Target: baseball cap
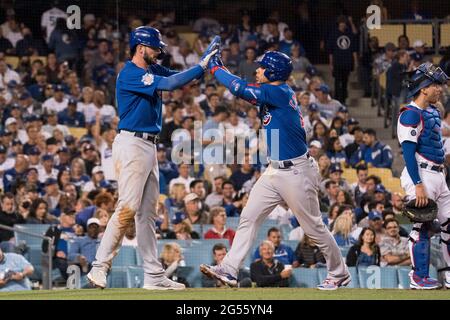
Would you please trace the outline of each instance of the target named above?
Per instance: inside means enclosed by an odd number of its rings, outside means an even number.
[[[100,173],[101,172],[103,173],[102,167],[100,166],[95,166],[92,170],[92,174]]]
[[[10,80],[7,84],[8,88],[14,89],[13,88],[17,87],[18,84],[17,81],[13,80]]]
[[[347,125],[355,125],[359,124],[359,121],[354,118],[349,118],[347,122]]]
[[[5,123],[5,126],[7,126],[11,124],[17,123],[17,120],[15,118],[11,117],[7,119]]]
[[[176,212],[172,220],[171,221],[172,224],[178,224],[182,222],[182,221],[186,219],[186,215],[182,212]]]
[[[317,104],[315,103],[310,103],[308,107],[308,110],[311,112],[318,112],[319,110],[319,108]]]
[[[22,142],[18,139],[14,139],[12,142],[12,146],[18,145],[22,145]]]
[[[92,224],[98,224],[96,225],[100,226],[100,220],[97,218],[93,217],[89,219],[88,219],[87,223],[87,227],[88,227]]]
[[[28,155],[40,155],[41,153],[39,149],[40,148],[34,147],[30,148],[28,151]]]
[[[3,136],[11,135],[12,133],[6,130],[1,130],[0,133],[0,137],[5,137]]]
[[[7,152],[7,149],[2,145],[0,145],[0,153],[3,154]]]
[[[194,193],[190,193],[184,197],[184,202],[185,204],[191,201],[193,201],[199,199],[198,195]]]
[[[67,135],[64,139],[66,143],[66,144],[70,144],[75,143],[75,137],[71,135]]]
[[[317,69],[313,66],[310,66],[306,68],[306,73],[311,76],[314,76],[318,74],[318,73]]]
[[[55,92],[60,91],[60,92],[64,91],[64,89],[62,85],[59,84],[54,86],[54,90]]]
[[[57,145],[58,142],[57,142],[56,138],[52,137],[51,137],[47,139],[46,142],[47,145]]]
[[[419,39],[417,40],[415,40],[413,44],[413,48],[419,47],[423,47],[427,44],[426,43]]]
[[[326,94],[329,94],[330,92],[329,86],[325,84],[322,84],[318,89],[318,91],[320,91]]]
[[[341,105],[338,110],[338,112],[347,113],[348,113],[348,108],[346,106],[342,105]]]
[[[58,149],[57,153],[62,153],[60,152],[69,153],[69,149],[66,147],[62,146]]]
[[[423,55],[418,52],[415,52],[410,55],[410,56],[412,60],[417,61],[422,61],[423,57]]]
[[[52,184],[57,184],[57,180],[53,178],[48,178],[45,182],[45,186],[54,185]]]
[[[77,100],[75,98],[71,97],[70,99],[69,97],[68,104],[69,105],[75,105],[77,104]]]
[[[85,152],[90,150],[95,151],[95,147],[91,144],[86,144],[83,149],[84,153]]]
[[[383,217],[382,214],[377,211],[370,211],[368,215],[369,220],[373,221],[376,220],[382,220]]]
[[[377,193],[385,193],[386,191],[385,187],[381,184],[377,184],[374,192]]]
[[[11,104],[10,107],[12,109],[19,109],[22,107],[16,102],[15,102]]]
[[[26,91],[24,92],[20,95],[19,100],[25,100],[29,98],[30,97],[31,97],[30,93]]]
[[[160,143],[157,145],[157,151],[164,150],[166,150],[166,148],[164,144]]]
[[[42,156],[42,161],[46,161],[49,160],[53,161],[54,159],[52,154],[46,154]]]
[[[336,163],[335,163],[331,165],[329,170],[331,174],[332,173],[336,172],[340,172],[342,173],[343,171],[340,164]]]
[[[310,149],[311,147],[315,147],[321,149],[322,147],[322,146],[321,142],[317,140],[314,140],[310,142],[309,145]]]

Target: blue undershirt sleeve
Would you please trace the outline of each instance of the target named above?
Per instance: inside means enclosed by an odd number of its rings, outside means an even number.
[[[203,74],[204,70],[199,64],[189,69],[182,72],[177,73],[170,76],[161,78],[157,85],[157,90],[169,91],[177,89],[182,87],[191,81],[199,77]]]
[[[403,155],[406,165],[407,170],[412,180],[415,185],[420,183],[422,182],[419,175],[418,166],[415,156],[417,144],[413,142],[409,141],[404,141],[401,145],[402,147]]]

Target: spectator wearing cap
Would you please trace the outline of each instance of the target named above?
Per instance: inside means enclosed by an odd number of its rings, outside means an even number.
[[[336,112],[336,117],[342,119],[344,125],[346,124],[349,118],[349,113],[348,109],[345,105],[341,105],[338,109],[337,114]],[[335,119],[334,117],[333,121]],[[340,132],[339,134],[341,134]]]
[[[315,103],[310,103],[307,107],[308,113],[307,111],[307,115],[304,118],[304,126],[308,141],[313,135],[313,128],[316,122],[321,122],[325,124],[328,121],[323,117],[322,117],[320,113],[319,106]]]
[[[342,178],[343,169],[340,163],[335,163],[330,165],[329,172],[329,178],[324,180],[321,184],[321,190],[323,191],[327,190],[325,186],[328,181],[333,181],[338,184],[339,188],[347,192],[350,192],[351,190],[350,186],[344,178]]]
[[[40,198],[38,198],[32,202],[29,215],[26,220],[27,225],[28,224],[57,224],[58,222],[57,218],[50,214],[49,212],[49,208],[48,204],[44,199]]]
[[[70,162],[71,158],[70,156],[70,152],[68,148],[64,146],[60,146],[57,152],[57,159],[55,167],[58,171],[60,171],[64,169],[69,169],[70,167]]]
[[[389,219],[384,222],[384,227],[386,232],[379,243],[381,255],[381,266],[407,266],[411,265],[410,251],[408,244],[408,239],[405,237],[401,237],[399,233],[399,228],[400,226],[398,221],[394,219]]]
[[[172,239],[183,240],[198,239],[200,238],[199,234],[195,231],[192,230],[192,226],[186,216],[183,212],[177,212],[174,217],[171,221],[173,231],[169,230],[166,230],[164,239]]]
[[[3,177],[4,172],[14,167],[15,162],[14,158],[8,157],[7,156],[7,148],[0,144],[0,178]]]
[[[245,50],[245,59],[242,60],[239,65],[238,70],[238,75],[249,82],[254,82],[255,80],[255,70],[259,67],[257,63],[255,61],[257,57],[257,52],[255,48],[247,47]]]
[[[43,198],[47,203],[49,207],[49,211],[51,212],[55,212],[54,210],[57,208],[60,201],[60,199],[63,193],[60,191],[57,179],[53,178],[47,178],[45,182],[44,181],[45,190],[45,194]]]
[[[366,218],[362,219],[358,224],[358,227],[364,228],[365,227],[370,227],[375,230],[376,234],[376,243],[379,244],[384,234],[383,223],[383,218],[382,211],[384,210],[384,206],[381,203],[371,202],[369,207],[370,207],[369,212]]]
[[[99,164],[99,162],[97,150],[93,144],[89,143],[88,143],[83,146],[82,151],[81,158],[84,162],[85,167],[86,171],[86,174],[91,175],[92,173],[92,169]]]
[[[325,84],[321,84],[318,88],[315,89],[314,93],[317,99],[316,103],[319,108],[320,113],[328,120],[329,120],[335,117],[339,109],[342,104],[338,101],[330,97],[331,92],[329,86]]]
[[[52,111],[56,113],[66,109],[68,104],[68,99],[65,97],[64,88],[62,85],[59,84],[54,86],[54,91],[53,96],[47,99],[43,104],[44,113],[48,113]]]
[[[57,180],[58,170],[54,168],[54,156],[51,154],[47,153],[42,156],[42,166],[43,167],[38,170],[39,174],[39,179],[41,183],[46,183],[47,179],[52,178]]]
[[[393,158],[391,147],[377,140],[376,133],[374,129],[369,128],[364,131],[363,142],[359,147],[354,159],[350,159],[349,163],[353,166],[364,160],[368,167],[385,168],[392,168]]]
[[[353,128],[355,128],[359,123],[359,121],[354,118],[350,118],[346,121],[345,130],[346,132],[340,135],[339,137],[342,147],[343,145],[344,150],[347,146],[355,141],[355,137],[353,133]],[[346,154],[348,158],[348,154],[346,152]]]
[[[33,99],[41,103],[43,103],[46,99],[45,92],[48,85],[49,85],[47,81],[47,73],[45,69],[46,68],[40,68],[36,73],[33,79],[37,82],[33,84],[32,84],[27,87],[27,91],[29,92]]]
[[[184,109],[182,105],[181,105],[176,101],[169,101],[169,105],[170,103],[172,107],[172,113],[173,119],[169,122],[164,125],[161,131],[160,136],[160,142],[164,144],[166,147],[170,147],[172,144],[172,135],[174,131],[181,128],[182,120],[183,122],[184,113]]]
[[[320,154],[322,149],[322,145],[319,141],[315,140],[312,140],[309,144],[309,153],[314,159],[318,160],[318,158]]]
[[[328,140],[327,150],[326,152],[328,157],[329,157],[332,164],[339,164],[343,165],[346,164],[347,160],[346,155],[343,148],[341,143],[339,137],[333,137]]]
[[[42,113],[42,108],[41,104],[33,100],[33,98],[29,92],[25,90],[19,97],[19,103],[21,107],[22,111],[22,115],[24,118],[32,116],[41,115]]]
[[[337,100],[344,104],[347,98],[347,84],[349,75],[352,70],[356,70],[358,65],[357,44],[357,40],[354,34],[349,27],[350,21],[346,16],[342,15],[337,18],[337,28],[334,28],[328,37],[327,42],[327,49],[329,57],[329,62],[330,68],[335,79],[335,91]]]
[[[172,162],[167,159],[167,150],[164,144],[161,143],[157,145],[157,157],[160,175],[161,174],[164,176],[166,183],[169,184],[171,180],[178,177],[179,176],[178,169],[178,168],[175,163]]]
[[[77,110],[77,100],[73,98],[69,98],[68,102],[68,106],[67,109],[60,111],[57,115],[57,120],[58,124],[63,125],[70,127],[74,127],[83,128],[85,127],[85,118],[83,113],[78,111]]]
[[[378,75],[382,74],[382,73],[387,71],[391,66],[391,65],[394,60],[397,47],[391,42],[387,42],[384,48],[384,53],[374,60],[374,72]]]
[[[107,188],[110,184],[105,180],[105,176],[101,166],[97,166],[92,169],[92,179],[83,186],[82,190],[84,195],[86,195],[90,192],[97,189],[102,188]]]
[[[200,198],[194,193],[190,193],[185,196],[184,201],[184,208],[183,212],[185,215],[187,220],[192,224],[207,224],[209,221],[209,214],[205,211],[200,208]]]
[[[100,243],[99,235],[100,231],[100,221],[96,218],[90,218],[87,222],[87,235],[83,237],[79,237],[75,238],[70,247],[68,257],[68,261],[76,264],[80,266],[83,274],[85,274],[90,270],[92,263],[95,259],[97,248]]]
[[[235,231],[226,227],[226,221],[227,217],[225,209],[221,207],[213,207],[210,212],[210,222],[214,226],[204,234],[204,239],[228,239],[231,247],[235,235]]]
[[[47,124],[42,127],[42,131],[51,137],[54,135],[55,128],[61,131],[64,136],[71,134],[67,126],[62,124],[58,124],[58,119],[57,112],[52,110],[48,112],[47,119]]]
[[[22,154],[17,154],[15,158],[15,162],[14,167],[10,169],[5,171],[3,175],[3,192],[13,192],[18,183],[25,180],[27,174],[29,163],[28,159]]]
[[[18,126],[18,122],[14,117],[10,117],[8,118],[7,118],[4,124],[6,131],[7,131],[11,134],[12,138],[12,140],[18,139],[19,131]]]

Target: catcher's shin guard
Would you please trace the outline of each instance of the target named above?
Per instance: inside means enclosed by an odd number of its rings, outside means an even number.
[[[429,276],[430,250],[430,239],[428,229],[426,223],[415,223],[409,237],[409,246],[410,254],[414,272],[418,277],[424,278]]]
[[[444,260],[446,263],[447,267],[450,267],[450,217],[449,219],[441,225],[441,241],[440,239],[441,245],[441,249]]]

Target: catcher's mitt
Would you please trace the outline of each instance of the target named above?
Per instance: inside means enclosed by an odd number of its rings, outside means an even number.
[[[415,207],[415,199],[414,199],[407,202],[404,206],[402,213],[407,217],[413,222],[417,222],[421,223],[430,222],[437,218],[438,208],[436,202],[428,198],[428,204],[423,207]]]

